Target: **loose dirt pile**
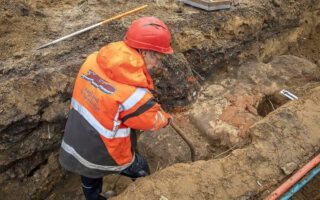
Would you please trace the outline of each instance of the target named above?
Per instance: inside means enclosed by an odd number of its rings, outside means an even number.
[[[57,162],[57,153],[67,116],[74,78],[86,56],[109,42],[121,40],[130,22],[141,16],[154,15],[164,20],[172,30],[175,55],[166,57],[163,61],[164,69],[160,71],[156,80],[155,96],[167,110],[178,112],[175,117],[177,124],[186,131],[196,147],[198,160],[209,160],[188,164],[181,164],[163,169],[175,163],[190,161],[188,148],[172,129],[167,129],[160,132],[142,135],[140,139],[140,149],[150,162],[153,171],[163,170],[130,186],[119,198],[123,198],[136,188],[136,198],[143,196],[159,199],[162,195],[176,199],[201,198],[237,198],[241,196],[256,197],[286,177],[279,169],[292,161],[299,167],[318,150],[319,138],[315,134],[317,126],[318,89],[311,91],[320,83],[317,71],[319,65],[319,2],[311,0],[291,1],[239,0],[233,4],[232,9],[216,12],[205,12],[171,1],[147,1],[67,0],[63,1],[17,0],[12,1],[0,0],[0,7],[0,193],[1,199],[12,199],[12,193],[18,199],[75,199],[81,196],[77,178],[66,184],[66,172],[60,168]],[[148,9],[40,51],[34,50],[42,44],[112,16],[142,5],[149,4]],[[304,99],[297,102],[291,102],[278,109],[287,100],[277,95],[278,90],[285,87]],[[286,53],[309,59],[318,66],[300,58],[287,56],[272,57]],[[123,191],[130,181],[121,180],[118,191]],[[230,147],[234,151],[229,157],[223,158],[232,151],[219,155]],[[268,150],[277,147],[276,156]],[[189,105],[197,99],[201,90],[200,99],[193,105]],[[297,144],[300,148],[293,148],[292,144]],[[53,190],[58,184],[61,189]],[[209,173],[208,169],[212,169],[213,174]]]

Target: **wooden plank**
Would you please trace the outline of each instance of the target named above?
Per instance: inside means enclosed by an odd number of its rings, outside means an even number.
[[[179,0],[182,2],[189,5],[202,9],[209,11],[225,9],[229,9],[231,6],[231,1],[229,0]]]

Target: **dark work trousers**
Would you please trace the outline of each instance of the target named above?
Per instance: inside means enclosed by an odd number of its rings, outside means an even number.
[[[99,194],[102,192],[102,183],[103,179],[101,178],[90,178],[83,176],[81,176],[82,187],[84,195],[86,199],[87,200],[105,200],[107,199]]]
[[[150,174],[150,172],[148,164],[146,160],[137,153],[137,145],[136,147],[137,141],[136,142],[137,138],[135,131],[131,131],[131,136],[133,149],[136,151],[135,155],[135,159],[131,165],[127,168],[120,172],[120,175],[123,175],[129,177],[134,181],[137,178],[146,176]],[[103,181],[102,177],[100,178],[91,178],[83,176],[81,176],[82,187],[86,200],[105,200],[107,199],[99,194],[102,192],[102,181]]]

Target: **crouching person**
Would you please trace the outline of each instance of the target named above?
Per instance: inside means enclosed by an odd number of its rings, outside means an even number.
[[[119,174],[127,176],[133,179],[146,176],[150,173],[147,161],[134,150],[135,136],[132,130],[158,130],[169,124],[170,115],[162,111],[160,105],[156,103],[150,91],[154,88],[151,72],[159,66],[159,60],[163,54],[169,54],[174,53],[170,45],[171,35],[166,25],[160,20],[154,17],[145,17],[134,21],[129,28],[123,41],[110,43],[88,57],[78,73],[75,84],[71,101],[71,107],[60,151],[59,160],[62,167],[81,176],[83,192],[87,200],[100,200],[107,199],[102,194],[102,177],[109,174]]]

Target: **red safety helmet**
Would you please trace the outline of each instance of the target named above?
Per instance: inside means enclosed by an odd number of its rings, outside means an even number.
[[[126,34],[124,41],[127,45],[133,48],[140,49],[150,50],[165,54],[172,54],[173,50],[170,45],[171,41],[171,35],[167,27],[160,19],[153,17],[144,17],[134,21],[129,28]]]

